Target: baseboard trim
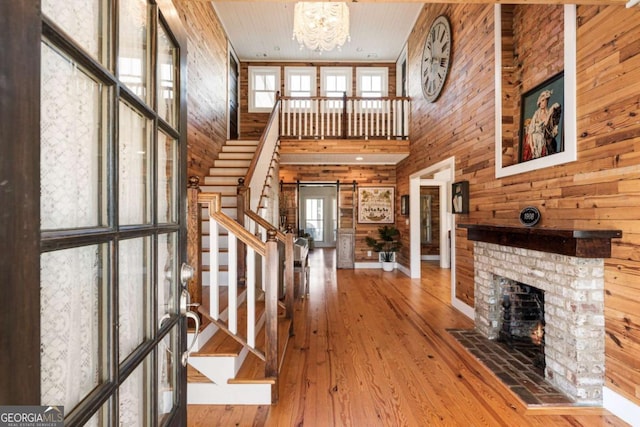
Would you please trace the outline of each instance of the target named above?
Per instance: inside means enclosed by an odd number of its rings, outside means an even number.
[[[640,427],[640,406],[631,401],[625,397],[612,390],[607,387],[603,387],[603,407],[624,421],[628,423],[633,427]]]

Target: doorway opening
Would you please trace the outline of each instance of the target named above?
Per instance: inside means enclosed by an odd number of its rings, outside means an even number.
[[[315,247],[336,247],[337,219],[337,184],[300,184],[299,192],[300,200],[299,224],[302,234],[308,234],[313,240]]]
[[[450,188],[455,176],[455,158],[451,157],[410,175],[410,224],[411,236],[421,236],[421,217],[420,213],[421,191],[422,187],[437,187],[439,204],[438,214],[439,220],[439,260],[440,268],[451,269],[451,305],[472,319],[474,315],[474,309],[456,297],[456,279],[455,268],[456,264],[455,247],[455,234],[452,230],[455,226],[449,200]],[[412,238],[410,242],[410,278],[421,278],[421,238]]]

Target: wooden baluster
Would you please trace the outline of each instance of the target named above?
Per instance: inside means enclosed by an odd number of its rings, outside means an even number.
[[[397,112],[398,104],[398,100],[394,100],[393,104],[392,105],[392,122],[393,126],[392,131],[392,136],[396,136],[397,134],[397,119],[398,115]]]
[[[188,290],[190,294],[192,303],[202,303],[202,276],[201,272],[202,260],[202,248],[201,241],[202,231],[201,210],[202,208],[198,201],[198,194],[200,193],[199,180],[198,176],[190,176],[187,191],[187,263],[194,268],[194,273],[193,278],[188,281]]]
[[[247,255],[247,283],[246,281],[247,290],[247,342],[251,347],[255,348],[256,344],[256,289],[255,278],[256,274],[255,267],[255,250],[248,246]]]
[[[351,136],[355,133],[352,126],[353,126],[353,105],[352,101],[346,101],[345,99],[346,111],[347,119],[346,134],[345,138]],[[347,102],[348,102],[348,106],[346,103]]]
[[[286,107],[287,127],[287,135],[290,136],[291,136],[292,129],[291,128],[291,104],[290,100],[287,100],[286,103]]]
[[[237,195],[237,216],[236,221],[243,227],[245,227],[245,212],[249,207],[249,203],[250,188],[246,186],[244,178],[238,178]],[[240,283],[244,283],[246,280],[246,245],[242,243],[238,246],[237,253],[237,258],[238,262],[237,267],[237,276]]]
[[[219,251],[220,247],[219,234],[219,224],[211,216],[213,207],[210,203],[209,210],[210,217],[209,220],[209,288],[210,296],[210,313],[214,319],[218,320],[220,316],[220,303],[219,262]]]
[[[369,124],[371,112],[371,108],[370,103],[365,101],[366,103],[366,107],[364,111],[364,139],[368,139],[370,133],[369,130]]]
[[[265,378],[272,378],[276,381],[272,386],[272,403],[278,402],[278,328],[278,280],[279,260],[277,243],[276,238],[276,230],[270,229],[267,233],[266,251],[265,262],[266,266],[265,273],[265,280],[266,284],[265,295],[266,323],[265,328],[266,337],[265,342]]]
[[[405,99],[404,103],[403,116],[404,121],[403,132],[403,137],[408,137],[409,127],[409,101]]]
[[[389,101],[388,99],[383,101],[383,112],[381,120],[382,129],[381,132],[381,136],[387,136],[387,140],[388,138],[388,128],[387,124],[390,116],[390,99]]]
[[[319,100],[317,99],[315,100],[314,101],[314,105],[315,123],[313,136],[317,137],[320,135],[318,123],[319,123]]]
[[[330,109],[331,132],[331,136],[334,137],[335,137],[336,133],[336,123],[335,110],[335,106],[331,106]]]
[[[362,100],[357,100],[357,105],[357,117],[356,115],[358,122],[358,132],[357,136],[360,137],[364,136],[363,132],[363,128],[362,107]]]
[[[306,101],[304,101],[305,108],[303,110],[304,125],[303,126],[303,135],[306,136],[308,135],[308,120],[309,108],[306,107]]]
[[[342,138],[345,139],[347,138],[347,96],[346,92],[343,92],[342,109]]]
[[[322,100],[321,104],[320,119],[320,135],[321,139],[324,139],[325,135],[325,114],[326,104],[327,100]]]
[[[238,294],[237,265],[237,237],[229,230],[227,230],[228,246],[228,269],[227,273],[228,279],[228,328],[232,333],[237,334],[238,330]]]

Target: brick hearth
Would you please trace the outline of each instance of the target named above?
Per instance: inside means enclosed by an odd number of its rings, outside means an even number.
[[[604,319],[604,258],[582,258],[475,241],[474,246],[475,293],[475,319],[477,332],[490,339],[497,338],[500,327],[500,313],[504,279],[510,279],[545,290],[545,378],[577,403],[587,405],[601,405],[604,380],[604,348],[605,342]]]

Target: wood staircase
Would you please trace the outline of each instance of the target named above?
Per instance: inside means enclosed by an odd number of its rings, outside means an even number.
[[[222,197],[222,205],[223,211],[232,218],[237,220],[237,201],[238,179],[244,178],[253,157],[259,141],[255,140],[229,140],[223,146],[218,159],[214,161],[214,167],[210,168],[209,175],[204,178],[204,185],[200,186],[200,190],[204,193],[220,193]],[[203,261],[202,270],[202,280],[203,286],[210,283],[209,278],[210,271],[209,258],[210,243],[209,236],[209,215],[207,207],[202,207],[201,211],[202,217],[202,257]],[[221,267],[228,265],[228,247],[225,233],[220,241],[223,245],[219,250],[218,261]],[[219,277],[220,283],[224,284],[228,283],[228,273],[222,272]]]
[[[277,385],[275,378],[266,377],[265,356],[259,349],[265,349],[265,292],[256,283],[255,294],[250,293],[243,281],[238,281],[235,271],[229,271],[229,233],[224,227],[212,227],[208,208],[204,205],[201,209],[202,227],[201,249],[202,255],[202,304],[198,309],[203,320],[197,342],[189,358],[187,399],[189,404],[273,404],[274,389]],[[259,141],[227,141],[200,189],[202,193],[219,193],[222,213],[236,221],[238,217],[238,181],[246,175]],[[284,356],[291,327],[291,319],[284,319],[284,307],[278,307],[278,366]],[[254,321],[256,333],[255,339],[249,336],[247,325],[249,321]],[[217,256],[211,257],[212,239],[216,239]],[[210,293],[215,290],[216,279],[219,286],[218,299]],[[255,311],[250,314],[248,300],[254,300]],[[212,236],[209,231],[219,229],[217,236]],[[238,310],[229,310],[229,305],[236,306]],[[217,311],[210,304],[214,298]],[[192,331],[187,338],[189,343],[193,337]],[[233,286],[228,285],[234,280],[239,283]],[[211,277],[214,271],[218,271],[217,277]],[[211,269],[212,261],[218,265]],[[235,242],[230,250],[235,251]]]

